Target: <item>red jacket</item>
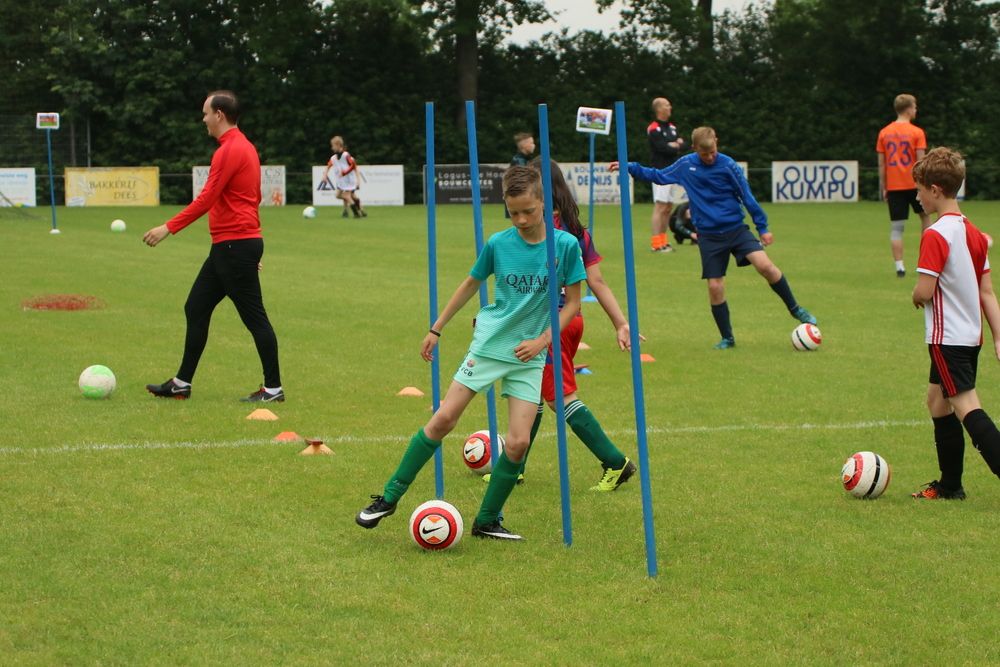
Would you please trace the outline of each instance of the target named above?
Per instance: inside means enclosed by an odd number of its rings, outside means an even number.
[[[165,224],[173,235],[196,220],[207,212],[209,216],[209,229],[213,244],[226,241],[262,237],[258,210],[261,200],[260,177],[260,160],[254,146],[238,128],[231,128],[218,139],[220,145],[212,157],[209,175],[203,190],[195,200]]]

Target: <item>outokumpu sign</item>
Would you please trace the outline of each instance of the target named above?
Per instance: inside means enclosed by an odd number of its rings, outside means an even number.
[[[858,202],[858,161],[774,161],[772,165],[772,201],[797,203],[810,202]]]

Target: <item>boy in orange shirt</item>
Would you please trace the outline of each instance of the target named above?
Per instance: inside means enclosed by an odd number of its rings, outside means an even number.
[[[899,94],[893,103],[898,119],[881,129],[876,146],[878,160],[880,197],[888,203],[891,226],[890,240],[897,277],[905,277],[905,265],[903,259],[903,234],[905,223],[909,216],[909,207],[920,216],[923,231],[929,226],[929,218],[917,198],[917,190],[912,174],[913,165],[924,156],[927,146],[925,134],[922,129],[912,124],[917,112],[916,98],[908,94]]]

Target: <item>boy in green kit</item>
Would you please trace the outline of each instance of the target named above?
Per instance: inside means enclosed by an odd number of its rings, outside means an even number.
[[[547,347],[551,341],[549,326],[548,273],[541,173],[529,167],[513,166],[503,176],[504,199],[514,227],[490,236],[469,275],[456,290],[422,342],[420,355],[428,362],[447,322],[473,297],[490,274],[495,275],[495,302],[484,306],[477,315],[473,341],[442,403],[426,425],[414,435],[396,471],[387,482],[381,495],[372,496],[373,501],[357,515],[356,522],[364,528],[375,528],[381,519],[394,513],[401,497],[456,423],[475,396],[501,380],[501,395],[508,399],[508,432],[504,450],[497,461],[471,532],[475,537],[514,540],[523,539],[500,525],[500,512],[515,485],[520,466],[529,445],[531,427],[536,414]],[[579,244],[571,234],[556,229],[555,236],[558,280],[565,289],[565,305],[559,315],[560,327],[566,327],[580,309],[580,284],[586,277]]]

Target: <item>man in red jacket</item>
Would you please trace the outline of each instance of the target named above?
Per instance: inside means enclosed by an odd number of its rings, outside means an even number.
[[[226,297],[231,299],[245,325],[252,334],[263,367],[264,381],[259,390],[240,400],[247,402],[269,402],[285,400],[280,379],[277,339],[264,307],[258,274],[263,245],[258,209],[261,200],[260,181],[260,161],[255,147],[237,127],[240,109],[236,95],[229,91],[216,91],[209,94],[203,105],[203,119],[209,134],[218,140],[219,146],[212,158],[208,179],[200,195],[188,206],[164,224],[150,229],[142,240],[153,248],[169,235],[177,233],[207,212],[212,243],[211,250],[192,287],[185,305],[187,327],[183,358],[176,376],[159,385],[147,385],[147,390],[155,396],[184,399],[190,397],[192,380],[207,340],[211,316],[216,306]]]

